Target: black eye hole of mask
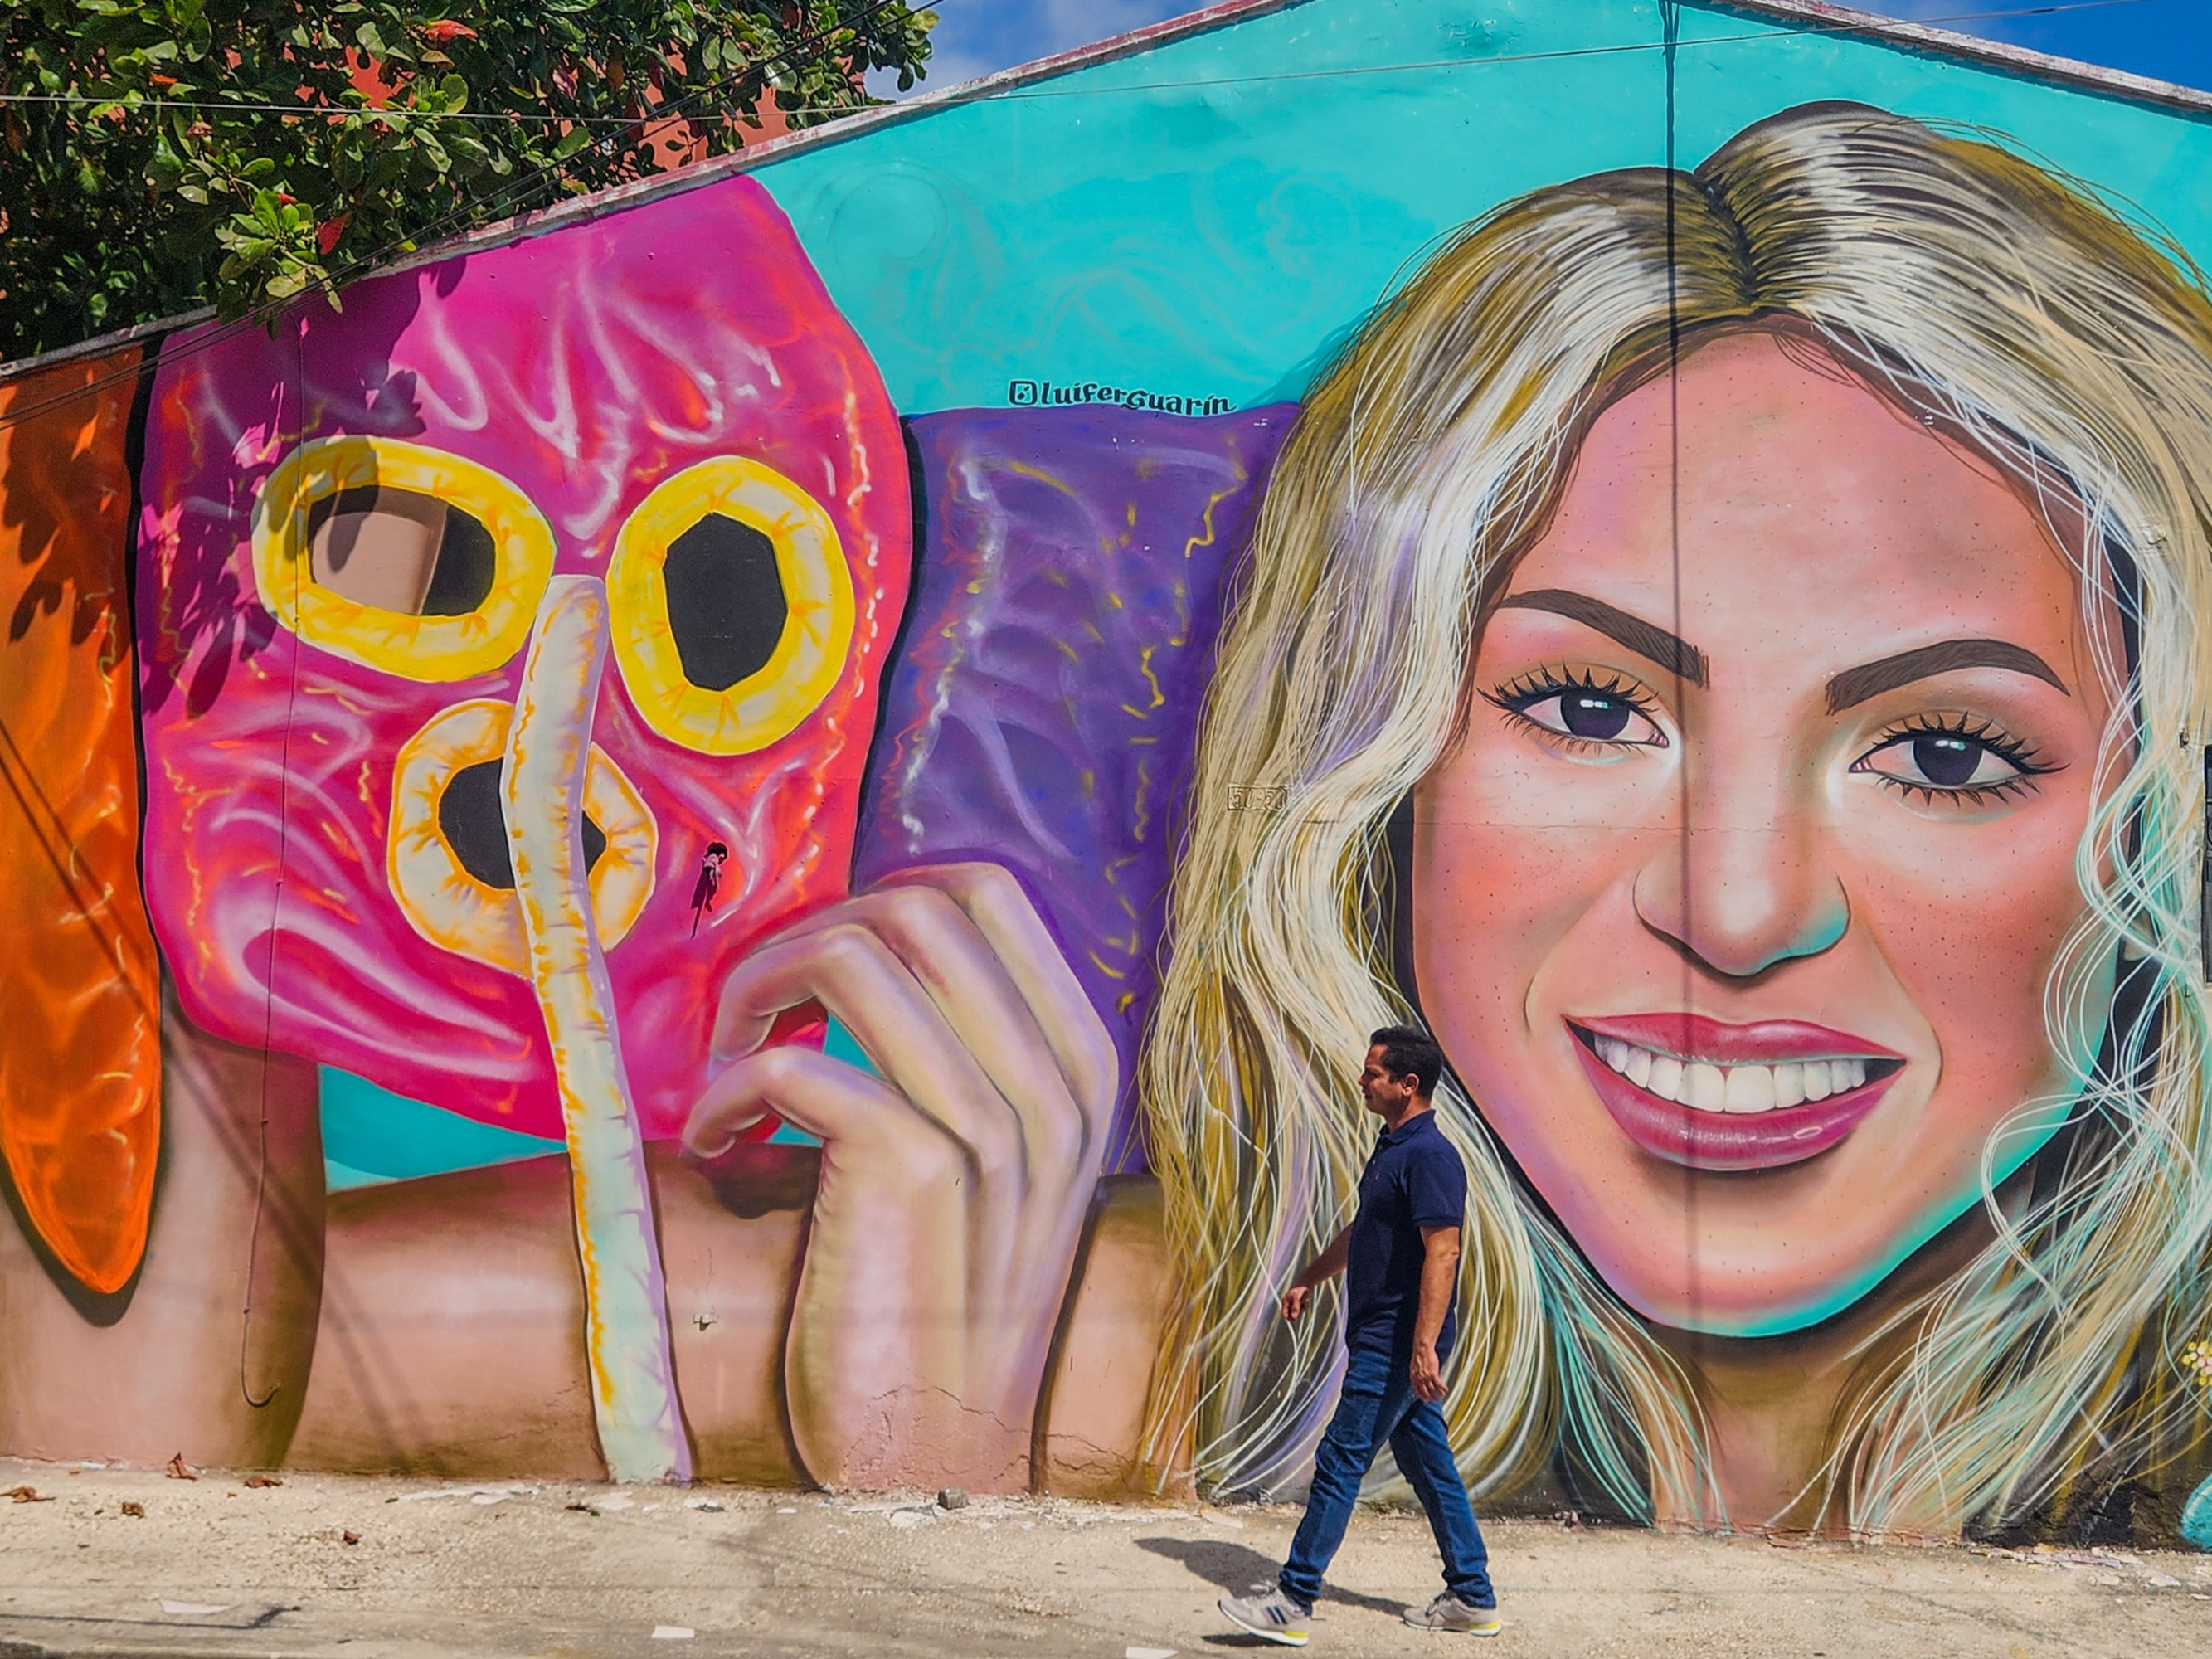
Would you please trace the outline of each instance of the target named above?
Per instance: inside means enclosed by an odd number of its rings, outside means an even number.
[[[708,691],[723,691],[761,671],[771,658],[786,627],[788,608],[773,544],[759,529],[724,514],[710,514],[671,542],[663,565],[671,629],[685,678],[695,686]]]
[[[489,759],[460,769],[449,776],[438,804],[440,829],[459,865],[475,879],[491,888],[511,890],[515,886],[501,795],[501,762]],[[586,872],[594,867],[606,848],[604,830],[587,816],[581,833]]]
[[[324,496],[309,507],[307,528],[312,571],[315,581],[356,602],[403,614],[445,617],[471,615],[489,598],[496,574],[497,556],[490,533],[475,516],[431,496],[386,486],[363,486]]]

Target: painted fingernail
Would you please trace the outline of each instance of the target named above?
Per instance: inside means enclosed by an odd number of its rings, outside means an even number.
[[[682,1143],[684,1156],[700,1162],[709,1162],[730,1152],[738,1143],[738,1138],[747,1130],[761,1122],[767,1114],[763,1112],[755,1114],[741,1121],[727,1126],[723,1139],[711,1148],[702,1146],[687,1136]]]

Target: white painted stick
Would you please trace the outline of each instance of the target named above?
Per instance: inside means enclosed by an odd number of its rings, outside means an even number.
[[[673,1378],[665,1291],[637,1119],[629,1098],[611,984],[593,926],[581,837],[592,716],[607,650],[606,597],[600,582],[586,576],[555,576],[540,607],[507,741],[502,776],[508,842],[532,981],[554,1055],[569,1158],[586,1305],[586,1344],[599,1438],[611,1478],[623,1482],[689,1481],[691,1466]]]

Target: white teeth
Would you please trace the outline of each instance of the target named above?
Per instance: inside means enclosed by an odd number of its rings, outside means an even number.
[[[1752,1115],[1820,1100],[1863,1086],[1868,1079],[1869,1061],[1862,1058],[1723,1066],[1709,1061],[1688,1061],[1609,1036],[1595,1036],[1593,1045],[1606,1066],[1658,1097],[1705,1112]]]
[[[1743,1114],[1761,1112],[1772,1109],[1778,1103],[1774,1071],[1769,1066],[1746,1065],[1730,1068],[1727,1074],[1723,1109],[1729,1113]]]
[[[1686,1065],[1684,1077],[1684,1102],[1698,1110],[1719,1111],[1723,1104],[1726,1085],[1721,1068],[1711,1064],[1699,1062]]]
[[[1786,1064],[1771,1068],[1774,1087],[1775,1104],[1779,1107],[1790,1107],[1802,1103],[1805,1097],[1805,1066],[1800,1064]]]

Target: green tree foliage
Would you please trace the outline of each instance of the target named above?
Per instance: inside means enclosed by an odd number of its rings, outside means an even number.
[[[799,127],[872,101],[860,81],[868,69],[895,69],[902,89],[922,73],[935,16],[902,0],[8,0],[0,21],[0,358],[27,356],[118,327],[215,303],[229,317],[295,295],[355,264],[550,201],[647,174],[685,159],[653,112],[677,106],[708,154],[731,150],[758,133],[763,99]]]

